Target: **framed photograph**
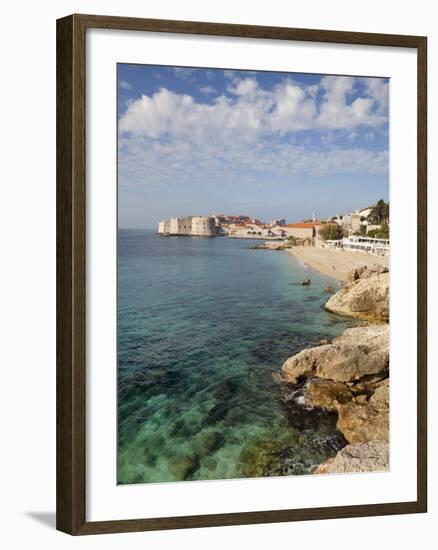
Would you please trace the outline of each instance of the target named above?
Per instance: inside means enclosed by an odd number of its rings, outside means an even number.
[[[57,21],[57,529],[75,535],[425,512],[427,508],[426,388],[427,59],[425,37],[83,15],[72,15]]]

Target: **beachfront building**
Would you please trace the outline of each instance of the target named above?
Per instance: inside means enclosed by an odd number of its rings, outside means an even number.
[[[314,239],[321,224],[314,222],[302,222],[298,223],[292,223],[274,227],[272,231],[279,231],[283,232],[285,237],[293,237],[299,239]]]
[[[321,240],[318,240],[318,246],[322,248],[337,249],[341,249],[343,240],[342,239],[336,240],[329,240],[329,239],[325,241]]]
[[[261,237],[262,235],[261,228],[257,231],[252,225],[244,223],[232,223],[228,225],[228,237],[241,238]]]
[[[255,223],[250,222],[246,223],[233,223],[226,226],[227,233],[229,237],[238,238],[249,238],[247,239],[255,238],[274,239],[278,239],[282,238],[282,235],[276,232],[268,225],[261,223],[259,224]]]
[[[385,256],[389,255],[389,239],[383,239],[367,237],[357,236],[350,236],[350,237],[343,239],[342,247],[346,250],[365,252],[381,256]]]
[[[328,240],[324,242],[322,246],[325,248],[349,250],[355,252],[364,252],[379,256],[389,256],[390,249],[389,240],[385,239],[374,238],[363,236],[353,236],[353,235],[346,238],[338,240]]]

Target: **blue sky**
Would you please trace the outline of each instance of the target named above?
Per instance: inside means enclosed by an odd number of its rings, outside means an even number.
[[[371,204],[380,198],[388,199],[389,188],[388,133],[389,83],[387,79],[212,69],[200,69],[118,64],[118,144],[119,154],[118,175],[119,227],[156,227],[159,219],[172,216],[220,213],[245,214],[265,220],[280,218],[295,221],[311,217],[313,210],[321,217],[342,213]]]

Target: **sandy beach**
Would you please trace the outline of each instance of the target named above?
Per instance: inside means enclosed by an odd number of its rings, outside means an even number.
[[[325,249],[316,247],[306,246],[298,246],[285,250],[307,265],[340,281],[346,281],[348,273],[353,269],[365,265],[381,264],[387,268],[389,264],[389,257],[380,257],[366,253],[353,252],[342,250]]]

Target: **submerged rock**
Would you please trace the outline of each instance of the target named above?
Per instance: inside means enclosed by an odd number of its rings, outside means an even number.
[[[282,367],[282,374],[285,381],[296,383],[299,378],[312,376],[342,382],[350,382],[358,380],[367,375],[377,374],[388,369],[389,361],[389,325],[374,325],[370,326],[346,329],[340,337],[335,338],[331,344],[305,349],[286,360]]]
[[[218,403],[212,407],[206,415],[203,422],[207,425],[211,425],[216,423],[224,419],[227,415],[229,411],[228,405],[224,403]]]
[[[311,282],[311,280],[309,279],[304,279],[301,284],[304,286],[309,286]]]
[[[200,457],[204,457],[217,450],[225,443],[225,438],[223,434],[217,431],[210,431],[208,432],[201,432],[196,439],[196,449]]]
[[[198,457],[192,456],[187,456],[185,457],[176,457],[171,459],[168,464],[168,468],[171,473],[179,480],[185,480],[189,478],[199,467],[200,463]]]
[[[386,322],[389,320],[389,273],[381,266],[377,266],[381,268],[376,271],[370,270],[365,267],[365,271],[355,270],[355,274],[351,275],[351,281],[346,283],[343,288],[331,297],[325,305],[326,310],[337,314],[366,320]]]
[[[387,441],[379,440],[364,443],[352,444],[348,445],[338,452],[334,458],[330,458],[316,468],[314,474],[343,473],[383,471],[388,470],[389,460],[389,445]]]
[[[274,441],[257,439],[244,447],[241,451],[239,457],[242,464],[242,471],[244,476],[249,478],[254,477],[263,477],[269,475],[270,470],[275,467],[279,460],[278,453],[287,446],[276,441]]]
[[[214,471],[216,469],[217,465],[217,461],[211,458],[207,458],[203,463],[203,467],[204,465],[206,469],[210,471]]]

